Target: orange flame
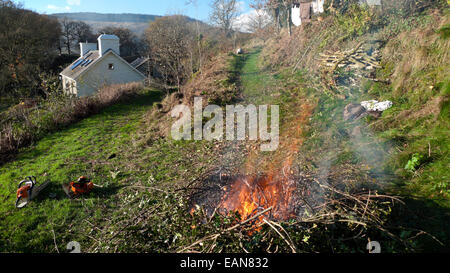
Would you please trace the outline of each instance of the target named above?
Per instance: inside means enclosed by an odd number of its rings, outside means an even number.
[[[290,129],[283,132],[281,138],[282,144],[277,153],[271,156],[273,160],[266,167],[262,166],[265,170],[266,176],[251,176],[241,177],[232,182],[231,188],[224,197],[219,207],[225,210],[238,212],[242,220],[246,220],[254,216],[259,212],[272,207],[271,217],[278,220],[286,220],[294,216],[293,205],[296,190],[297,190],[296,184],[291,178],[292,173],[291,168],[295,158],[303,142],[303,129],[306,125],[313,109],[312,105],[306,104],[301,107],[302,111],[286,126]],[[253,149],[248,158],[246,170],[250,173],[256,173],[261,166],[258,162],[259,156],[254,148]],[[262,215],[255,220],[260,223],[268,215]]]
[[[221,205],[222,208],[228,211],[234,211],[238,212],[242,220],[248,219],[265,209],[272,207],[271,215],[277,219],[286,220],[293,215],[290,204],[294,193],[296,190],[295,182],[279,177],[275,178],[271,175],[261,177],[242,177],[237,179],[233,184],[231,189],[224,199]],[[257,222],[261,222],[266,215],[258,217]]]

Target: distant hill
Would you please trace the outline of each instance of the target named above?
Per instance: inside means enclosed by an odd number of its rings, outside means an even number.
[[[117,27],[123,27],[128,28],[134,32],[138,35],[143,34],[148,26],[149,22],[151,22],[161,17],[156,15],[134,14],[127,13],[121,14],[108,14],[85,12],[79,13],[57,13],[49,15],[60,19],[67,18],[71,20],[78,21],[84,21],[92,27],[94,31],[98,31],[100,29],[108,26]],[[195,21],[195,20],[189,17],[189,20]]]
[[[108,14],[85,12],[79,13],[60,13],[52,14],[50,15],[55,17],[62,18],[66,17],[73,20],[86,21],[105,22],[128,23],[132,22],[135,23],[147,23],[153,21],[158,18],[162,16],[139,14],[132,14],[128,13],[120,14]]]

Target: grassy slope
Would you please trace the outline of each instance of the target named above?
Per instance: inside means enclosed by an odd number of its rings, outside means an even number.
[[[154,186],[163,183],[166,189],[181,179],[191,180],[202,167],[196,167],[204,161],[193,155],[197,150],[199,155],[208,156],[209,146],[190,142],[158,141],[150,145],[142,145],[145,140],[140,133],[145,131],[145,114],[152,106],[154,102],[160,100],[162,94],[157,91],[152,91],[130,102],[115,105],[64,130],[45,137],[34,146],[21,152],[16,161],[0,167],[1,196],[0,215],[1,222],[0,231],[0,251],[55,252],[53,235],[60,250],[64,251],[67,243],[74,240],[80,242],[85,251],[106,234],[94,234],[96,230],[122,228],[120,224],[115,225],[111,223],[123,221],[121,214],[129,212],[127,205],[132,204],[131,209],[139,210],[143,204],[131,202],[146,195],[130,189],[129,186],[141,187],[141,183]],[[19,211],[14,208],[16,185],[25,175],[36,175],[39,181],[51,181],[50,186],[28,207]],[[82,199],[72,201],[67,199],[61,189],[61,185],[83,175],[93,178],[94,182],[102,187]],[[155,196],[149,193],[150,198],[145,198],[150,206],[157,202],[150,202]],[[118,157],[111,160],[106,159],[114,153]],[[103,251],[109,251],[107,245]]]
[[[274,91],[273,87],[276,86],[276,82],[271,75],[267,73],[263,73],[260,69],[259,64],[259,58],[261,50],[259,47],[245,56],[245,62],[242,68],[242,72],[240,78],[242,86],[242,92],[244,97],[247,102],[252,103],[259,105],[269,103],[273,100],[272,95]]]
[[[371,126],[381,133],[382,137],[395,143],[397,148],[394,159],[389,162],[396,173],[406,182],[401,184],[403,194],[432,199],[442,206],[450,208],[450,179],[448,175],[449,159],[449,125],[450,68],[448,64],[450,60],[448,53],[450,41],[441,31],[450,23],[450,9],[446,8],[441,14],[432,13],[419,15],[416,25],[411,26],[389,41],[383,51],[383,59],[384,69],[378,73],[380,78],[390,79],[392,83],[388,86],[381,83],[370,84],[366,87],[367,97],[375,97],[392,100],[394,104],[393,108],[385,112],[381,120],[372,122]],[[405,171],[405,167],[414,156],[419,159],[418,164],[411,169]]]
[[[310,168],[322,171],[336,178],[355,179],[359,176],[370,184],[374,182],[392,186],[385,189],[391,194],[400,194],[407,203],[405,208],[395,210],[392,214],[394,228],[404,227],[422,229],[434,235],[447,246],[450,244],[450,235],[446,226],[450,223],[449,212],[449,184],[448,174],[449,160],[448,153],[449,141],[448,96],[449,92],[448,39],[449,10],[447,6],[439,10],[432,9],[405,18],[394,16],[387,18],[386,25],[379,25],[370,32],[363,31],[343,40],[349,24],[340,24],[342,20],[360,26],[359,16],[345,16],[336,22],[331,16],[326,18],[323,23],[314,22],[310,25],[298,30],[291,39],[283,37],[288,42],[280,43],[279,39],[274,39],[263,52],[268,66],[274,68],[283,82],[294,81],[300,82],[308,81],[306,88],[313,89],[302,94],[318,99],[318,105],[311,120],[312,128],[309,133],[303,152],[312,161]],[[318,83],[314,59],[321,53],[338,50],[349,49],[367,38],[386,41],[385,47],[381,49],[383,70],[377,72],[377,78],[391,82],[391,84],[366,82],[359,86],[344,90],[345,100],[329,95],[330,91],[324,86]],[[343,122],[342,115],[345,105],[352,102],[357,103],[368,99],[393,100],[394,106],[377,119],[369,117],[354,123]],[[305,50],[309,50],[309,55],[303,59],[304,75],[299,74],[285,73],[286,65],[273,60],[294,60],[289,63],[292,69]],[[437,251],[446,249],[427,237],[421,236],[414,241],[418,250]],[[422,157],[414,171],[406,171],[405,166],[417,153]],[[412,232],[401,232],[400,237],[408,239]],[[355,137],[355,131],[361,131],[362,136]],[[331,39],[314,39],[323,35]],[[309,33],[314,33],[313,37],[309,37]]]
[[[377,133],[380,138],[392,144],[391,155],[386,164],[387,168],[397,175],[396,185],[390,190],[404,197],[409,210],[397,212],[397,225],[408,226],[424,230],[437,237],[445,246],[440,246],[428,239],[417,242],[428,251],[447,251],[450,244],[450,235],[448,227],[450,223],[450,181],[448,173],[449,163],[449,116],[450,72],[448,51],[450,42],[443,29],[448,29],[450,11],[448,7],[438,11],[425,12],[409,23],[403,23],[403,31],[388,41],[383,51],[383,60],[384,69],[378,72],[378,77],[391,80],[391,84],[376,83],[368,84],[365,88],[365,98],[374,97],[380,100],[393,100],[394,106],[383,114],[382,119],[369,121],[370,125]],[[419,159],[416,165],[410,170],[405,169],[415,157]]]
[[[89,251],[155,251],[160,252],[177,250],[179,246],[187,245],[209,233],[214,232],[226,223],[221,218],[209,225],[193,227],[199,224],[198,219],[193,219],[186,215],[186,199],[176,194],[167,194],[163,191],[179,187],[204,173],[205,169],[218,164],[211,142],[177,142],[166,140],[149,141],[139,133],[144,132],[143,113],[151,108],[151,104],[160,98],[160,93],[156,92],[132,102],[114,106],[65,130],[45,138],[34,147],[22,152],[17,161],[0,167],[0,221],[0,251],[17,251],[54,252],[53,232],[60,251],[64,251],[67,242],[74,240],[82,242],[82,249]],[[240,78],[245,102],[281,104],[283,125],[298,114],[297,97],[307,96],[311,91],[305,78],[301,72],[294,75],[281,71],[274,75],[259,69],[259,50],[237,58],[232,65],[243,71]],[[22,177],[30,174],[39,175],[39,181],[49,179],[53,185],[31,206],[19,212],[13,208],[15,185]],[[60,189],[61,184],[81,175],[88,175],[94,178],[95,183],[104,186],[82,200],[70,201],[64,198]],[[341,112],[343,105],[324,95],[322,107],[315,112],[316,128],[310,132],[311,142],[318,144],[328,139],[319,139],[322,124],[327,129]],[[335,161],[335,166],[358,164],[353,159],[352,147],[344,147],[350,143],[345,142]],[[240,251],[237,240],[231,236],[218,243],[218,248]],[[299,247],[314,250],[316,246],[303,242],[303,232],[293,238]],[[258,237],[243,242],[247,249],[258,249]],[[334,137],[342,138],[338,129],[334,127]],[[106,160],[113,153],[119,154],[115,160]],[[358,245],[361,251],[365,251],[365,244]],[[336,250],[340,247],[346,252],[344,245],[336,245]],[[145,218],[142,212],[150,213]],[[321,236],[317,244],[323,243]],[[319,150],[313,150],[318,155]]]
[[[370,178],[375,178],[377,182],[388,181],[386,190],[391,194],[400,194],[406,203],[405,207],[393,211],[391,224],[395,227],[406,227],[412,230],[417,229],[423,230],[435,236],[448,247],[450,235],[445,227],[450,223],[448,215],[449,202],[448,193],[448,74],[448,41],[439,35],[442,24],[448,20],[448,9],[440,15],[425,13],[412,20],[394,21],[381,31],[388,31],[400,24],[402,29],[398,35],[387,41],[387,45],[382,51],[384,70],[378,72],[378,78],[391,80],[393,84],[376,83],[368,82],[355,90],[351,90],[350,99],[343,101],[331,99],[323,95],[314,119],[317,132],[308,141],[319,141],[315,145],[317,149],[326,147],[327,135],[323,129],[330,128],[335,143],[340,143],[334,153],[338,155],[333,164],[347,162],[368,164]],[[394,101],[394,106],[383,114],[380,119],[367,118],[355,124],[344,124],[341,119],[343,108],[349,102],[358,102],[371,99]],[[429,251],[441,251],[445,248],[426,236],[417,238],[414,242],[417,248]],[[423,158],[414,172],[406,171],[405,166],[416,153],[421,154]],[[355,126],[362,126],[365,139],[352,139],[351,134]],[[373,156],[368,151],[377,151],[379,156],[375,156],[371,162],[366,161]],[[399,236],[407,238],[412,232],[402,232]],[[370,158],[364,157],[364,153],[370,154]]]
[[[370,150],[381,149],[375,153],[379,158],[384,151],[380,146],[378,139],[372,135],[355,143],[354,139],[345,138],[341,135],[343,131],[352,129],[360,124],[345,125],[341,117],[345,103],[326,94],[322,94],[315,89],[307,75],[302,71],[293,74],[290,69],[280,69],[273,71],[265,70],[261,64],[260,48],[244,56],[245,61],[240,79],[244,99],[247,103],[280,105],[281,123],[280,127],[281,141],[279,150],[274,153],[261,153],[256,156],[248,158],[247,165],[257,165],[256,171],[270,171],[266,166],[270,166],[276,171],[284,166],[294,152],[292,169],[298,169],[317,176],[329,175],[329,181],[337,180],[344,181],[346,187],[350,190],[353,186],[360,188],[361,183],[366,183],[371,188],[378,186],[375,178],[370,176],[370,171],[381,166],[368,166],[367,157],[361,156],[362,148],[355,145],[370,146]],[[304,224],[284,225],[298,248],[307,251],[330,252],[365,252],[365,240],[341,241],[341,239],[353,236],[352,227],[341,226],[337,227],[338,232],[330,232],[326,226],[315,225],[311,228]],[[372,236],[382,243],[385,251],[406,251],[403,247],[377,231],[369,227],[362,231],[367,236]],[[252,248],[256,249],[264,243],[256,241]],[[312,116],[308,109],[312,109],[317,104]],[[370,163],[374,163],[375,158],[371,158]]]
[[[23,150],[15,161],[0,167],[0,252],[48,252],[65,251],[67,243],[71,241],[81,242],[82,252],[151,251],[163,252],[169,251],[165,242],[170,237],[180,232],[179,224],[190,227],[186,219],[185,203],[168,192],[185,184],[200,176],[208,167],[217,163],[212,150],[213,143],[148,138],[148,126],[159,122],[147,114],[154,103],[162,98],[162,93],[158,91],[151,91],[130,102],[117,104],[64,130],[45,137],[33,147]],[[50,181],[50,186],[27,208],[18,211],[14,207],[16,184],[27,175],[36,175],[39,182]],[[98,185],[103,187],[96,189],[89,195],[77,200],[67,200],[60,186],[82,175],[88,176]],[[148,219],[142,227],[152,234],[143,239],[134,230],[141,228],[135,218],[145,212],[155,212],[156,209],[162,214],[151,214],[158,219]],[[113,154],[117,154],[116,158],[107,160]]]
[[[0,239],[1,251],[52,251],[52,228],[60,236],[67,236],[71,225],[77,225],[77,219],[89,217],[101,217],[104,206],[100,205],[120,187],[120,183],[111,179],[110,172],[116,171],[116,161],[124,159],[121,153],[122,147],[129,145],[132,140],[133,132],[138,129],[141,115],[160,97],[160,93],[153,91],[129,103],[122,103],[111,107],[64,130],[45,137],[33,147],[24,150],[15,161],[0,167],[1,195],[0,215],[2,224],[0,228]],[[14,194],[18,181],[28,175],[36,175],[39,182],[50,181],[50,185],[35,202],[27,208],[19,211],[14,209]],[[92,177],[95,183],[103,186],[98,196],[89,198],[80,203],[67,200],[61,190],[61,185],[82,175]],[[109,161],[106,159],[114,153],[118,154],[118,160]]]

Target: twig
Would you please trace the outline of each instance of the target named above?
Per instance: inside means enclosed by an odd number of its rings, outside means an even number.
[[[267,224],[273,229],[274,229],[279,236],[286,242],[291,249],[293,253],[297,253],[296,248],[291,241],[287,240],[277,228],[269,221],[265,219],[262,220]]]
[[[274,208],[272,207],[271,207],[267,209],[246,220],[236,225],[225,230],[226,231],[230,231],[235,229],[243,225],[256,219],[262,215],[272,210]]]
[[[101,232],[103,232],[103,230],[99,228],[87,220],[85,218],[84,221],[88,223],[90,225],[95,229],[96,229]]]
[[[364,223],[359,221],[347,219],[341,219],[337,221],[339,222],[343,222],[350,223],[358,225],[367,226],[367,223]]]
[[[417,229],[411,228],[405,228],[401,226],[397,228],[408,230],[413,230],[418,232],[415,236],[411,237],[410,240],[415,238],[421,235],[428,235],[430,237],[442,246],[444,246],[444,245],[441,241],[431,234],[425,231]]]
[[[354,54],[355,54],[358,49],[362,46],[363,42],[360,42],[356,47],[355,49],[354,49],[349,53],[345,55],[341,59],[336,62],[331,71],[333,72],[337,69],[338,65]]]
[[[317,36],[315,40],[309,44],[308,48],[307,48],[302,56],[297,62],[292,71],[292,73],[294,73],[296,72],[299,65],[303,60],[308,53],[312,47],[317,41],[321,40],[324,35],[328,33],[327,32],[323,31],[321,35]]]
[[[362,219],[364,219],[366,213],[370,202],[371,193],[369,190],[369,194],[367,200],[366,205],[364,209],[364,212],[362,216]]]
[[[55,233],[52,225],[52,230],[51,230],[53,235],[53,239],[55,248],[58,254],[59,253],[60,253],[56,242],[56,238]]]
[[[131,186],[127,186],[125,187],[132,188],[137,188],[144,189],[153,190],[161,192],[168,194],[169,194],[169,192],[158,188],[145,186],[129,185]]]
[[[247,223],[256,219],[262,215],[272,210],[274,208],[272,207],[269,208],[244,221],[231,227],[224,230],[218,233],[204,237],[204,238],[198,240],[192,244],[186,247],[179,251],[177,252],[183,252],[205,241],[212,240],[216,240],[218,237],[226,232],[232,231],[233,230]]]

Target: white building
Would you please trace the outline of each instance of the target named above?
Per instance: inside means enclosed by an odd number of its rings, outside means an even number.
[[[324,11],[324,6],[325,0],[306,0],[302,1],[299,1],[293,4],[292,11],[292,23],[296,26],[300,26],[302,23],[309,22],[313,14],[323,13]]]
[[[144,81],[146,77],[120,56],[120,42],[118,37],[114,35],[108,35],[104,34],[98,37],[98,50],[96,43],[80,43],[80,57],[73,63],[61,72],[63,87],[66,93],[75,95],[79,97],[95,94],[101,87],[113,84],[120,84],[134,82],[140,82]]]

